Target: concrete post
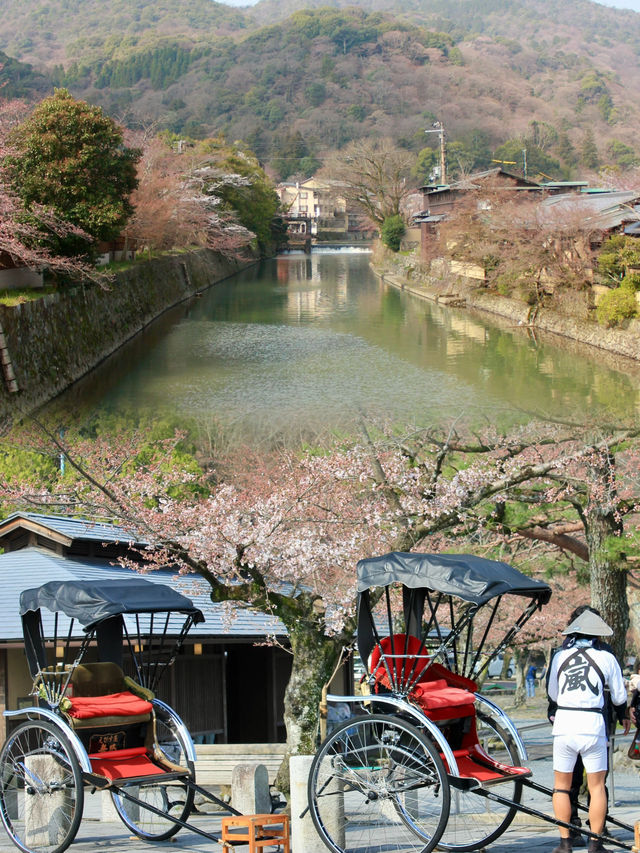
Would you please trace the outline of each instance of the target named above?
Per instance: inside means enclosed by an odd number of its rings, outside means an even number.
[[[302,819],[300,816],[308,806],[307,788],[308,778],[313,756],[292,756],[290,760],[292,849],[294,853],[307,853],[324,849],[324,842],[320,839],[308,810]],[[329,795],[324,801],[323,818],[326,822],[326,827],[333,840],[341,847],[345,846],[344,829],[344,797],[332,793],[340,783],[335,782],[326,788],[325,793]]]
[[[25,843],[32,848],[43,846],[55,846],[64,840],[68,827],[68,816],[73,803],[71,793],[68,788],[40,794],[30,793],[28,784],[24,792],[25,802]],[[25,756],[25,765],[27,772],[27,779],[33,780],[33,789],[42,788],[54,782],[60,782],[66,777],[67,769],[52,756],[44,755]]]
[[[95,795],[99,798],[99,806],[100,820],[104,822],[119,822],[120,818],[112,799],[111,795],[109,791],[97,791]],[[128,803],[129,812],[131,812],[132,803]]]
[[[231,802],[234,808],[244,815],[257,814],[271,814],[271,802],[268,773],[266,766],[258,763],[243,763],[235,766],[232,772],[231,789]]]

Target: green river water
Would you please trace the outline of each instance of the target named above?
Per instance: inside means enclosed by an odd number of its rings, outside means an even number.
[[[397,423],[440,423],[460,416],[502,423],[538,415],[592,421],[602,418],[626,419],[634,417],[640,402],[640,364],[550,336],[537,336],[488,315],[434,305],[383,284],[370,270],[368,252],[318,251],[309,256],[295,253],[262,263],[209,289],[201,296],[169,312],[55,402],[64,408],[188,416],[206,428],[215,420],[240,439],[312,438],[326,430],[346,429],[357,415],[388,418]]]

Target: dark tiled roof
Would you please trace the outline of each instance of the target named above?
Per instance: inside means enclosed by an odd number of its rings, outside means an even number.
[[[39,547],[27,547],[0,555],[0,581],[3,591],[0,601],[0,642],[22,641],[22,627],[19,612],[19,594],[25,589],[37,587],[50,580],[107,579],[115,583],[137,575],[131,569],[109,564],[108,561],[64,557]],[[228,605],[211,603],[207,582],[194,575],[181,576],[169,571],[158,570],[145,573],[144,577],[150,581],[170,585],[187,596],[202,610],[206,621],[194,629],[191,635],[209,639],[218,638],[222,640],[259,638],[274,634],[286,636],[285,627],[276,619],[244,606],[235,604]],[[53,623],[53,618],[42,612],[46,632]],[[179,617],[171,627],[178,630],[183,621]],[[232,618],[227,617],[230,609],[233,614]],[[78,636],[82,629],[78,626]]]
[[[624,223],[640,220],[640,214],[634,206],[640,196],[637,191],[612,191],[605,193],[577,195],[572,193],[552,196],[541,203],[541,209],[551,211],[557,214],[572,216],[579,215],[582,219],[583,224],[596,228],[607,230],[615,228]]]
[[[23,521],[26,528],[36,526],[45,528],[72,540],[94,541],[101,542],[115,542],[143,544],[136,536],[119,526],[108,523],[87,520],[55,515],[48,515],[26,512],[16,512],[9,516],[0,523],[0,541],[7,531],[15,526],[16,522]]]

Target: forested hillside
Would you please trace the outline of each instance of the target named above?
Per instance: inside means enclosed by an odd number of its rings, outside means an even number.
[[[99,3],[95,0],[0,0],[5,10],[0,48],[49,72],[55,82],[130,122],[151,122],[178,134],[198,137],[224,133],[229,139],[243,139],[281,176],[310,174],[329,150],[356,138],[389,136],[417,153],[427,144],[436,147],[437,138],[423,133],[437,119],[446,127],[450,167],[454,172],[488,165],[493,157],[517,162],[526,145],[531,169],[556,177],[571,177],[606,164],[622,170],[638,163],[640,126],[640,14],[605,7],[586,0],[370,0],[328,3],[324,0],[264,0],[243,11],[206,0],[170,0]]]
[[[20,62],[0,51],[0,93],[3,97],[31,99],[42,96],[50,92],[52,84],[51,78],[41,72],[34,70],[30,64]]]
[[[66,64],[76,59],[104,58],[119,50],[126,52],[141,42],[165,36],[216,37],[243,28],[246,22],[243,13],[226,5],[209,0],[110,0],[103,2],[94,0],[0,0],[0,10],[2,22],[0,29],[0,49],[21,60],[50,66],[56,63]]]

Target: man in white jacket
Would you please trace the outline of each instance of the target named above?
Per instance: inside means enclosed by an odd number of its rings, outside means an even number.
[[[598,638],[612,635],[613,631],[599,616],[590,610],[584,610],[562,633],[567,636],[562,648],[552,658],[548,684],[549,698],[558,705],[553,723],[554,813],[557,819],[569,823],[571,816],[570,790],[572,774],[578,754],[582,759],[586,772],[590,797],[589,812],[590,831],[602,834],[607,811],[605,780],[607,769],[607,734],[604,716],[604,688],[608,687],[618,720],[623,724],[625,733],[629,732],[630,723],[627,712],[627,692],[620,666],[614,655],[602,648]],[[568,829],[560,827],[560,843],[552,853],[569,853],[572,849]],[[599,839],[589,839],[588,853],[607,853]]]

